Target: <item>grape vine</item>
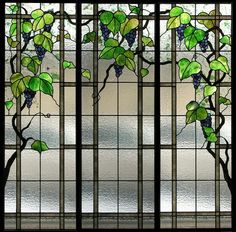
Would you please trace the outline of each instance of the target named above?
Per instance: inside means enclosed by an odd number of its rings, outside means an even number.
[[[6,109],[10,112],[11,108],[16,104],[23,102],[20,106],[20,110],[15,112],[15,113],[12,117],[12,126],[21,143],[20,148],[20,152],[24,150],[29,141],[31,141],[31,149],[41,153],[48,150],[49,148],[46,141],[31,137],[24,137],[23,132],[29,128],[36,115],[42,115],[46,118],[50,118],[50,114],[44,114],[40,112],[33,115],[27,126],[20,129],[17,127],[16,122],[22,111],[27,107],[30,112],[33,102],[38,93],[42,93],[53,99],[58,106],[59,106],[53,96],[54,90],[53,84],[54,80],[52,73],[46,72],[42,72],[41,68],[44,64],[44,60],[48,53],[53,53],[54,45],[59,42],[58,35],[52,31],[55,21],[55,16],[61,12],[45,11],[41,9],[35,9],[30,13],[23,7],[18,4],[13,4],[8,7],[12,14],[21,14],[21,20],[12,19],[9,28],[9,33],[6,38],[11,54],[10,60],[11,74],[10,78],[12,97],[5,102]],[[6,185],[11,167],[17,157],[17,151],[15,151],[8,160],[4,169],[4,186]],[[57,59],[60,63],[61,61],[64,69],[69,69],[76,68],[72,61]],[[22,72],[18,72],[19,68],[15,67],[17,58],[20,63]],[[29,54],[27,53],[30,49],[29,46],[34,47],[35,50]],[[70,34],[67,33],[64,38],[72,40]],[[67,12],[64,12],[69,21],[73,24]],[[19,24],[21,28],[17,28]]]
[[[202,147],[203,148],[205,143],[207,143],[205,148],[214,159],[218,158],[212,145],[216,143],[220,144],[220,138],[222,138],[225,143],[225,161],[220,154],[219,163],[223,172],[224,178],[228,186],[231,193],[232,193],[232,179],[229,170],[229,141],[219,133],[225,124],[225,117],[222,112],[231,104],[231,100],[227,98],[228,93],[224,96],[219,96],[219,85],[223,82],[226,77],[230,78],[230,69],[227,57],[221,54],[221,50],[226,46],[231,46],[231,39],[230,35],[226,35],[215,21],[211,20],[198,20],[194,25],[191,23],[192,17],[188,12],[184,12],[183,7],[175,6],[169,10],[169,18],[166,26],[167,30],[175,30],[179,41],[180,42],[184,41],[185,48],[189,51],[195,50],[192,61],[186,58],[182,58],[176,63],[179,70],[179,77],[181,81],[184,81],[191,77],[192,79],[194,90],[197,95],[202,95],[202,99],[200,101],[192,100],[186,106],[186,124],[177,135],[178,137],[183,131],[187,125],[198,122],[200,124],[205,142]],[[215,39],[216,34],[220,37],[218,43],[221,44],[218,51],[214,47],[208,38],[212,35]],[[217,115],[220,119],[219,125],[213,125],[212,118]],[[209,13],[209,15],[214,15],[217,13],[214,10]],[[207,12],[202,12],[198,15],[208,15],[208,14]],[[161,62],[161,65],[172,63],[167,61],[165,62]],[[199,29],[199,25],[202,25],[207,29]],[[221,110],[220,105],[225,105],[225,109]],[[207,56],[203,55],[208,51],[210,54]],[[201,58],[201,62],[197,60],[200,55]],[[202,53],[196,52],[199,48]],[[202,57],[206,60],[202,62]],[[208,68],[203,68],[204,64]],[[213,97],[216,98],[213,102]],[[219,77],[215,78],[217,74]]]

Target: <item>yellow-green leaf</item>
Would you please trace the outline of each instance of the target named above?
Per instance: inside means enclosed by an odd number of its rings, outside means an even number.
[[[227,58],[225,56],[221,56],[216,59],[210,62],[210,68],[213,70],[219,70],[225,73],[229,73],[229,67]]]
[[[124,36],[129,33],[132,29],[134,29],[138,27],[139,23],[138,19],[133,18],[129,20],[127,20],[122,24],[120,30],[122,35]]]
[[[83,77],[89,80],[91,79],[91,74],[90,70],[86,69],[82,71],[82,77]]]

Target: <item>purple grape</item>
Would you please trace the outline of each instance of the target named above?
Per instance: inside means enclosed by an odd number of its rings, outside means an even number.
[[[101,33],[102,31],[102,36],[105,42],[109,37],[109,35],[111,31],[107,28],[107,26],[102,23],[100,23]]]
[[[116,64],[114,64],[114,68],[115,72],[117,78],[122,75],[124,66],[120,66]]]
[[[24,92],[24,96],[26,101],[27,107],[28,108],[30,108],[32,104],[32,101],[36,94],[37,93],[29,89],[26,89]]]
[[[197,89],[199,87],[201,80],[201,75],[199,72],[198,74],[194,74],[192,75],[194,88]]]
[[[205,33],[205,38],[204,36],[203,41],[202,39],[199,43],[200,48],[202,52],[206,52],[206,51],[208,47],[208,37],[209,37],[208,33]]]
[[[52,25],[53,24],[48,25],[50,24],[46,24],[44,27],[44,31],[49,32],[51,31]]]
[[[39,60],[42,61],[45,56],[46,50],[40,45],[34,44],[36,53],[37,55]]]
[[[127,40],[129,47],[132,47],[135,41],[136,37],[136,29],[132,29],[130,32],[125,35],[125,39]]]
[[[177,28],[176,29],[176,30],[179,41],[182,41],[184,38],[184,31],[187,26],[187,24],[182,24]]]

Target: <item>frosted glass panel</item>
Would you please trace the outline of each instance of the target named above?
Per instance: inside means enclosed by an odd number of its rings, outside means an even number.
[[[82,184],[82,212],[93,212],[93,182],[85,181],[83,181]]]
[[[119,211],[122,212],[137,212],[137,183],[135,182],[120,182],[119,187]]]
[[[169,181],[161,181],[161,191],[160,198],[161,196],[160,203],[161,205],[160,206],[161,212],[170,212],[172,208],[171,200],[172,196],[171,189],[172,191],[171,182]]]
[[[100,180],[99,185],[99,212],[117,212],[117,183],[115,182],[101,182]]]

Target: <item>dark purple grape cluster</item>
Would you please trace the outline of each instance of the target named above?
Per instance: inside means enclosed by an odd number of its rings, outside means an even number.
[[[51,31],[52,25],[53,24],[46,24],[44,27],[44,31],[49,32]]]
[[[24,92],[24,96],[26,101],[27,107],[28,108],[30,108],[32,104],[32,101],[36,94],[36,92],[29,89],[26,89]]]
[[[135,41],[136,37],[136,29],[132,29],[130,32],[125,35],[125,39],[127,40],[129,47],[132,47]]]
[[[29,43],[30,39],[31,32],[27,33],[22,32],[23,41],[26,43]]]
[[[115,72],[117,78],[122,75],[124,66],[119,66],[121,65],[114,64],[114,68]]]
[[[194,88],[197,89],[199,87],[201,80],[201,74],[199,73],[195,74],[192,75]]]
[[[208,113],[208,115],[206,119],[200,121],[201,123],[201,127],[211,127],[212,125],[212,120],[211,113]]]
[[[102,31],[102,36],[105,42],[109,37],[109,35],[111,31],[107,28],[107,26],[102,23],[100,23],[101,33]]]
[[[176,29],[176,30],[179,41],[182,41],[184,38],[184,31],[187,26],[187,24],[182,24],[177,28]]]
[[[199,45],[202,52],[206,52],[206,51],[208,47],[208,38],[209,36],[207,31],[205,34],[205,35],[204,39],[199,42]]]
[[[208,115],[206,119],[200,121],[203,132],[205,138],[207,138],[207,135],[204,130],[204,127],[212,127],[212,118],[210,113],[208,113]]]
[[[36,53],[38,57],[39,60],[42,61],[45,55],[46,51],[41,45],[34,44]]]

